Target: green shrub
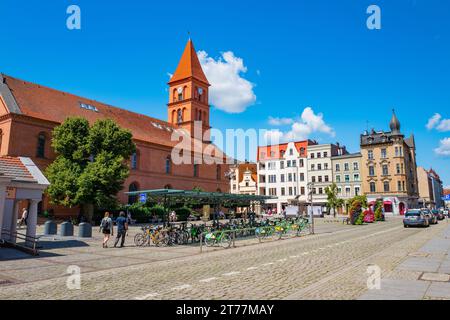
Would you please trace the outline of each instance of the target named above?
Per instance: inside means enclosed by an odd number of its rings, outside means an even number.
[[[355,197],[351,203],[350,212],[351,217],[351,221],[353,225],[362,225],[364,222],[364,214],[362,208],[363,204],[360,199],[355,199]]]
[[[187,219],[191,213],[191,211],[190,209],[186,207],[182,207],[175,210],[177,217],[177,221],[187,221]]]

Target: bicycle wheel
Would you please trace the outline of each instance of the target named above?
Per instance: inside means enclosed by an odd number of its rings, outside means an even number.
[[[160,232],[156,234],[153,239],[153,243],[157,246],[167,246],[169,241],[169,238],[167,234],[163,232]]]
[[[144,234],[140,233],[135,235],[134,240],[135,245],[141,247],[145,245],[147,241],[145,240],[147,240]]]
[[[224,233],[221,238],[220,241],[220,245],[224,248],[230,248],[232,243],[232,239],[230,235],[225,233]]]
[[[207,233],[204,237],[204,242],[207,247],[211,247],[215,245],[216,241],[216,235],[212,233]]]

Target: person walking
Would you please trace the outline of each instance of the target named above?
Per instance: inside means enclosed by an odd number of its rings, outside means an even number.
[[[20,228],[23,224],[27,225],[26,221],[28,216],[28,212],[26,208],[23,208],[22,215],[19,221],[18,225]]]
[[[127,234],[128,226],[127,218],[125,216],[125,212],[121,211],[118,218],[116,219],[117,229],[117,235],[115,241],[114,247],[116,247],[120,239],[121,241],[120,247],[122,248],[124,245],[126,234]]]
[[[105,212],[104,218],[102,219],[99,232],[102,232],[104,236],[103,243],[103,248],[107,248],[108,246],[107,244],[110,238],[110,237],[114,235],[113,230],[113,223],[111,217],[110,219],[110,214],[109,212]]]

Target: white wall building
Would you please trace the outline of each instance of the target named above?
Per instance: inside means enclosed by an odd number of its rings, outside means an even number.
[[[295,200],[306,203],[307,199],[307,184],[308,180],[307,161],[307,154],[308,150],[315,142],[309,140],[307,141],[295,142],[258,148],[258,160],[257,164],[258,180],[258,194],[263,195],[276,196],[278,199],[271,199],[266,202],[267,207],[274,209],[279,213],[288,205],[289,201]]]
[[[347,154],[345,147],[338,144],[321,144],[319,145],[313,145],[308,147],[308,164],[307,168],[308,182],[312,184],[312,197],[314,206],[322,206],[324,212],[327,201],[327,197],[325,189],[333,183],[333,178],[332,157],[339,156]]]
[[[346,154],[332,157],[333,179],[337,186],[338,192],[338,198],[342,199],[347,200],[352,198],[363,194],[362,189],[361,164],[361,160],[362,156],[361,153],[355,153],[351,154]]]
[[[238,194],[257,195],[257,167],[255,163],[245,162],[247,163],[241,163],[230,167],[230,172],[229,176],[230,180],[230,193],[234,194]]]

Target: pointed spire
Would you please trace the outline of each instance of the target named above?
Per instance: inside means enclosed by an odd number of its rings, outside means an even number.
[[[400,123],[395,113],[395,109],[392,110],[393,114],[393,115],[390,122],[390,126],[391,132],[395,134],[400,133]]]
[[[192,41],[190,37],[186,46],[177,68],[175,72],[169,82],[169,84],[178,81],[188,79],[192,77],[208,85],[210,85],[203,71]]]

